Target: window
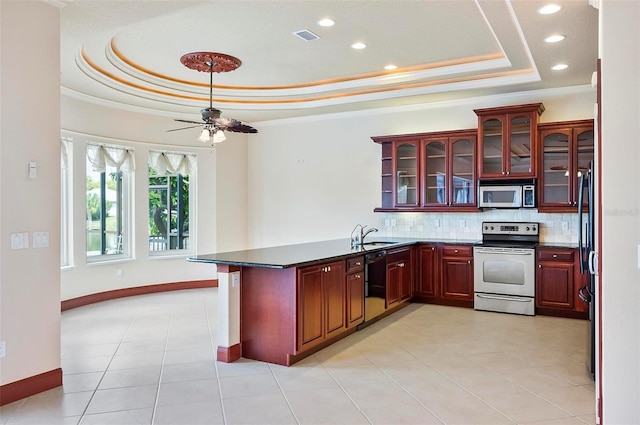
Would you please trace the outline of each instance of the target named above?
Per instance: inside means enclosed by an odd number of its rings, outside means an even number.
[[[86,251],[88,260],[129,256],[130,235],[129,226],[130,220],[129,213],[130,173],[134,170],[132,150],[121,147],[88,144],[87,151],[86,200],[87,246]]]
[[[72,150],[71,146],[72,140],[67,138],[62,138],[61,141],[61,220],[60,254],[61,266],[66,266],[70,265],[71,225],[71,213],[70,215],[71,205],[70,184],[72,181],[70,166],[71,162],[71,154]]]
[[[190,215],[192,199],[190,173],[192,175],[194,159],[193,155],[163,152],[150,152],[149,161],[149,190],[148,194],[149,206],[149,252],[154,253],[183,252],[191,250],[189,234],[191,220]]]

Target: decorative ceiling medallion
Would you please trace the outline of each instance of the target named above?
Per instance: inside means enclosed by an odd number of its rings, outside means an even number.
[[[201,72],[205,72],[209,73],[214,72],[229,72],[234,70],[241,66],[242,63],[239,59],[229,55],[213,52],[192,52],[184,55],[180,58],[180,62],[187,67]]]

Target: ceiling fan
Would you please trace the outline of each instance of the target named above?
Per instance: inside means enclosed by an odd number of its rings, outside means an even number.
[[[168,130],[168,132],[175,131],[204,126],[203,130],[197,140],[203,142],[210,142],[213,144],[222,142],[227,139],[224,133],[225,130],[233,132],[246,133],[257,133],[258,131],[254,128],[234,119],[221,117],[221,111],[212,106],[213,94],[213,72],[228,72],[237,69],[241,64],[240,60],[232,56],[220,53],[210,52],[193,52],[183,55],[180,59],[181,63],[188,68],[203,72],[208,72],[210,76],[209,107],[201,110],[202,122],[178,119],[173,120],[180,122],[188,123],[196,125]]]

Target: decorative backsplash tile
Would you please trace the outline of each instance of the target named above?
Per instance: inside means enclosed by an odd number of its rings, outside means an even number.
[[[378,228],[381,233],[377,235],[391,237],[405,237],[462,240],[482,240],[481,230],[482,222],[491,221],[536,222],[540,223],[540,242],[545,243],[559,243],[576,244],[578,239],[578,214],[546,213],[538,213],[537,209],[520,209],[516,210],[504,209],[496,209],[475,213],[384,213],[379,216]]]

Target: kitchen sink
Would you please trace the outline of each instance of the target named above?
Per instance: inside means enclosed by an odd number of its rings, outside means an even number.
[[[399,243],[395,241],[373,241],[371,242],[366,242],[362,244],[365,246],[383,246]]]

